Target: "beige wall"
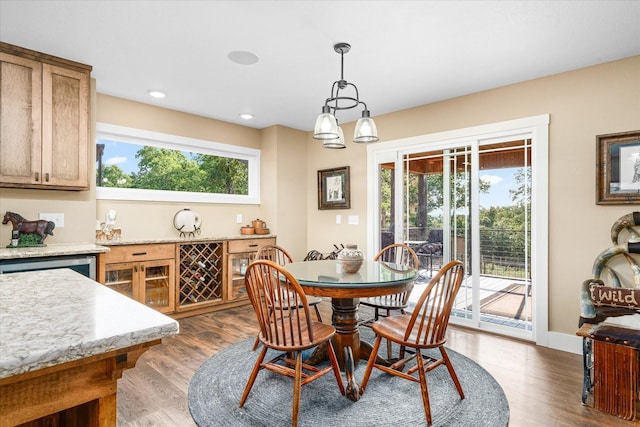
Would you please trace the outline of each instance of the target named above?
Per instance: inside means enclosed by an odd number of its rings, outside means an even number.
[[[277,242],[288,250],[295,260],[302,260],[308,251],[306,241],[307,215],[307,206],[305,202],[306,182],[306,164],[305,160],[306,144],[306,133],[281,126],[272,126],[262,131],[261,168],[261,205],[262,211],[260,219],[265,220],[272,233],[277,233]]]
[[[574,335],[579,314],[578,296],[580,283],[591,276],[591,268],[596,256],[610,246],[609,229],[617,218],[634,210],[639,210],[639,206],[599,206],[595,204],[596,135],[640,129],[640,56],[526,82],[394,113],[375,117],[381,141],[385,141],[550,113],[549,156],[549,290],[549,327],[551,331]],[[348,149],[337,152],[323,149],[308,136],[307,175],[308,230],[307,239],[309,247],[328,248],[334,242],[354,242],[364,246],[366,241],[366,181],[365,177],[366,155],[363,147],[348,142]],[[352,209],[345,211],[320,211],[316,209],[316,171],[322,168],[351,165],[351,187]],[[335,225],[335,213],[360,216],[360,225]],[[351,135],[353,130],[345,128],[345,135]],[[371,110],[375,115],[375,105],[370,105]]]
[[[366,147],[348,142],[347,150],[326,150],[307,133],[279,126],[258,130],[99,94],[92,97],[95,121],[261,149],[262,205],[225,205],[115,201],[94,201],[95,191],[75,192],[0,189],[0,210],[16,210],[27,218],[36,217],[39,212],[65,212],[65,228],[58,230],[46,242],[55,243],[92,241],[95,218],[103,219],[107,210],[116,208],[125,239],[164,237],[175,237],[172,220],[176,210],[189,207],[203,216],[202,236],[224,236],[237,234],[236,214],[243,214],[245,223],[260,217],[278,236],[278,241],[290,249],[296,259],[300,259],[310,248],[328,252],[334,243],[355,243],[366,249],[367,190],[366,185]],[[550,172],[549,319],[550,331],[574,335],[579,313],[578,298],[579,283],[590,275],[594,258],[609,245],[609,227],[619,217],[639,207],[635,206],[595,206],[595,135],[640,129],[640,56],[535,80],[381,116],[375,117],[381,139],[385,141],[549,113],[551,118],[549,157]],[[347,210],[317,210],[317,170],[346,165],[351,167],[351,208]],[[9,226],[1,226],[0,243],[7,244],[11,238]],[[353,122],[342,125],[348,141],[353,132]],[[348,225],[347,215],[358,215],[360,225]],[[342,224],[336,224],[336,215],[342,215]]]

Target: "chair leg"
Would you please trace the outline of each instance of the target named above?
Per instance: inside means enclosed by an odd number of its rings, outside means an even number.
[[[296,361],[295,366],[294,387],[293,391],[292,414],[292,427],[296,427],[298,423],[299,408],[301,391],[302,365],[302,352],[298,351],[297,350],[295,358]]]
[[[318,305],[320,304],[315,304],[314,307],[316,315],[318,321],[322,323],[322,319]]]
[[[256,336],[256,338],[254,342],[254,344],[252,348],[252,351],[255,351],[258,347],[260,345],[260,341],[258,336]]]
[[[264,347],[255,363],[254,367],[248,380],[239,404],[239,407],[243,407],[244,404],[249,394],[257,376],[258,372],[262,369],[261,365],[265,357],[267,351],[267,347]]]
[[[425,414],[428,426],[432,426],[432,418],[430,409],[430,405],[428,392],[428,388],[426,374],[424,367],[424,363],[420,349],[416,349],[416,354],[417,368],[419,376],[422,397]]]
[[[446,366],[460,396],[463,400],[465,397],[461,385],[449,358],[444,346],[440,346],[439,348]]]
[[[374,343],[369,359],[367,363],[360,388],[362,393],[364,393],[371,373],[375,363],[376,358],[381,342],[382,338],[381,336],[377,336]]]
[[[341,373],[332,343],[329,340],[326,344],[329,357],[335,377],[339,387],[339,389],[342,395],[345,395],[345,390],[341,375]]]

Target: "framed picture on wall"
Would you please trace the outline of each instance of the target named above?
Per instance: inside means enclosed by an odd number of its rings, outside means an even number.
[[[628,132],[596,136],[597,142],[597,204],[635,204],[640,203],[640,130]]]
[[[335,209],[350,209],[350,193],[349,166],[335,168],[322,170],[318,170],[318,210]]]

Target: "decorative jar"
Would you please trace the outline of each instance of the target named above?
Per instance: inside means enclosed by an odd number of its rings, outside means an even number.
[[[351,274],[356,273],[360,268],[363,263],[364,259],[364,253],[358,249],[357,245],[351,244],[347,244],[338,254],[337,259],[342,266],[343,272]]]

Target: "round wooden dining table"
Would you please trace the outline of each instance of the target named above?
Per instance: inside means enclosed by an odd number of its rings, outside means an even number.
[[[339,363],[347,375],[347,396],[352,400],[358,400],[361,394],[359,386],[353,377],[355,367],[360,359],[368,359],[372,349],[370,344],[360,339],[358,325],[358,312],[359,298],[394,294],[410,289],[417,276],[417,271],[407,266],[384,262],[365,260],[356,273],[346,273],[340,260],[314,261],[296,262],[286,265],[286,268],[301,285],[306,294],[323,297],[330,297],[332,305],[332,324],[336,329],[336,334],[333,339],[333,343]],[[318,363],[325,355],[322,349],[318,349],[306,363]]]

